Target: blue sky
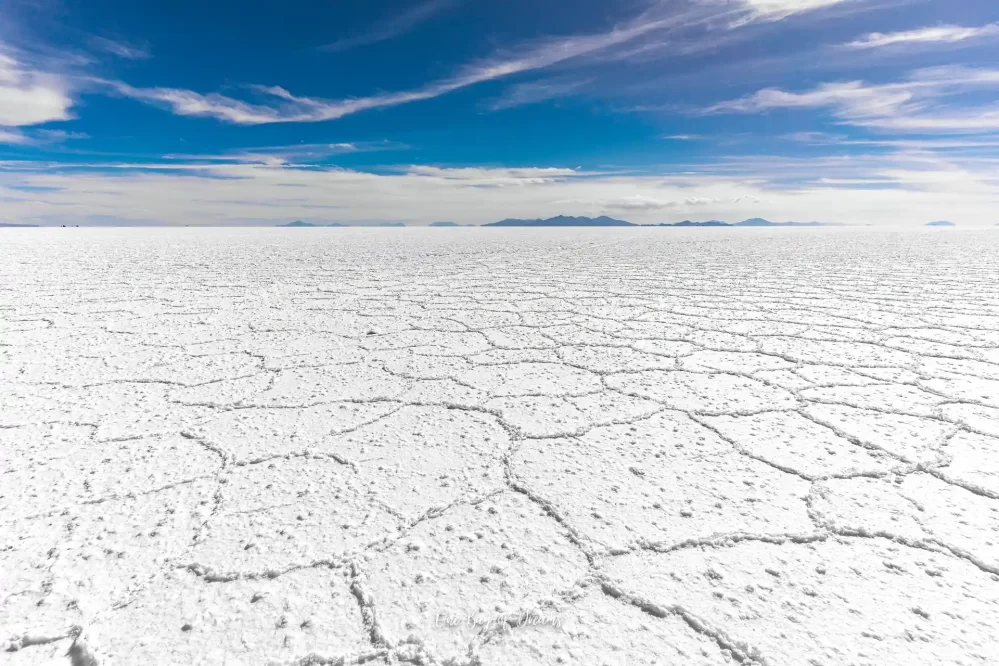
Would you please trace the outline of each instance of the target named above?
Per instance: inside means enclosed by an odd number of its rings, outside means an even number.
[[[604,214],[639,222],[748,218],[915,226],[945,218],[967,227],[999,224],[999,4],[991,0],[504,0],[230,1],[0,0],[0,221],[41,224],[250,224],[402,221],[416,226],[440,219],[477,224],[509,217]]]

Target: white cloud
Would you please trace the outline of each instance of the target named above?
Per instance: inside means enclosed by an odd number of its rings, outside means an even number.
[[[73,103],[67,92],[69,86],[62,78],[55,75],[30,70],[12,56],[4,53],[0,49],[0,127],[12,127],[36,125],[52,121],[65,120],[71,117],[69,111]]]
[[[564,168],[498,168],[478,167],[448,168],[420,165],[412,165],[405,171],[412,175],[470,187],[499,187],[537,185],[552,183],[569,178],[575,178],[593,175],[588,173]]]
[[[972,90],[999,86],[999,70],[958,67],[939,67],[917,70],[906,81],[884,84],[870,84],[860,81],[824,83],[809,91],[791,92],[773,88],[763,89],[747,97],[720,103],[706,109],[705,113],[756,113],[779,109],[829,108],[844,124],[889,130],[962,133],[999,130],[999,110],[994,106],[969,106],[945,107],[940,100]]]
[[[978,27],[965,27],[950,25],[946,25],[892,33],[870,33],[861,39],[845,44],[845,48],[859,49],[877,48],[901,44],[955,43],[978,38],[999,35],[999,22]]]
[[[21,145],[29,142],[29,138],[21,131],[14,129],[8,129],[0,128],[0,144],[6,144]]]
[[[651,211],[660,210],[677,206],[676,202],[667,200],[662,200],[640,195],[634,195],[626,198],[608,200],[594,203],[602,209],[628,211]]]
[[[976,136],[953,138],[906,138],[898,139],[894,138],[878,139],[852,139],[842,138],[836,141],[837,145],[844,146],[849,145],[882,147],[917,152],[954,153],[974,153],[999,147],[999,136],[995,135]]]
[[[678,208],[706,206],[723,202],[719,199],[710,197],[690,197],[674,200],[663,200],[641,195],[635,195],[628,197],[595,202],[600,208],[611,210],[634,211],[651,211]],[[751,200],[755,197],[742,197],[741,200]]]
[[[29,131],[25,131],[18,128],[6,128],[0,127],[0,144],[38,146],[61,143],[68,140],[89,138],[87,134],[58,130],[36,129]]]
[[[57,143],[69,140],[86,139],[91,138],[88,134],[80,132],[71,132],[63,130],[47,129],[37,129],[32,132],[35,140],[41,143]]]

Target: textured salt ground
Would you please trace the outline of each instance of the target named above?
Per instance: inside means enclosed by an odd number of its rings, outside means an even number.
[[[654,611],[672,610],[696,619],[748,659],[766,659],[775,663],[986,663],[994,657],[994,637],[991,633],[999,619],[999,600],[993,579],[972,564],[937,553],[908,548],[883,539],[831,539],[824,542],[771,544],[751,540],[723,549],[694,549],[668,554],[641,553],[617,559],[608,566],[609,586],[633,602]]]
[[[999,237],[991,233],[901,234],[829,230],[700,232],[643,230],[531,231],[452,235],[415,230],[35,230],[5,230],[0,248],[0,636],[3,664],[445,664],[471,666],[546,664],[990,664],[999,621]]]

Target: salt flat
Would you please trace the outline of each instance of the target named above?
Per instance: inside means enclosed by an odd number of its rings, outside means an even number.
[[[573,664],[627,666],[646,664],[996,664],[999,600],[999,232],[880,232],[853,230],[31,229],[0,232],[0,637],[4,664]]]

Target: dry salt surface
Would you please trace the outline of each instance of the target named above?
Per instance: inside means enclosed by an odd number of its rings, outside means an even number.
[[[424,664],[481,665],[981,665],[999,663],[999,232],[887,233],[839,230],[640,230],[5,229],[0,236],[0,646],[2,664]]]

